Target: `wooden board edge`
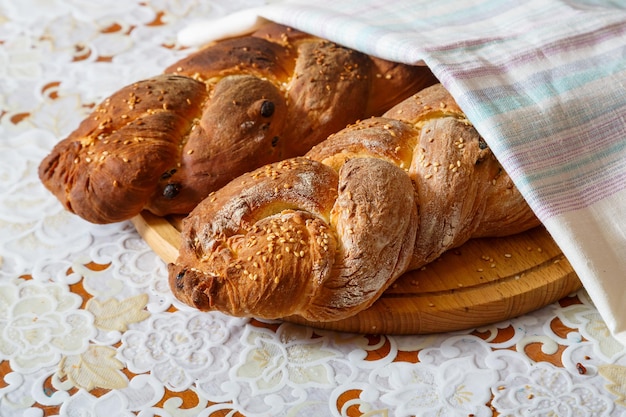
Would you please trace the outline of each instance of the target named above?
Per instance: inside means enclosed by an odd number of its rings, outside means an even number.
[[[148,212],[143,212],[132,218],[131,222],[137,230],[142,239],[148,244],[163,261],[167,263],[172,263],[178,258],[178,248],[180,247],[181,239],[180,233],[166,218],[154,215]]]
[[[517,295],[504,297],[498,286],[480,290],[480,294],[475,293],[479,290],[469,292],[460,297],[458,293],[445,296],[454,299],[454,303],[445,303],[444,297],[432,299],[427,295],[421,298],[417,298],[409,303],[402,303],[402,299],[380,299],[371,307],[350,318],[333,322],[311,322],[299,317],[286,317],[285,321],[318,329],[364,334],[413,335],[461,331],[478,328],[512,319],[542,308],[574,293],[583,287],[574,271],[565,272],[558,280],[547,281],[544,286],[523,291],[519,289]],[[525,276],[523,280],[541,281],[553,271],[544,270],[534,275]],[[462,298],[475,300],[480,297],[482,302],[466,303],[460,301]],[[456,304],[454,308],[439,309],[441,302],[447,306]],[[529,288],[527,284],[508,283],[507,285],[517,285]],[[393,320],[385,320],[383,315],[393,316]],[[391,310],[390,302],[396,302]],[[496,316],[494,312],[502,313]]]

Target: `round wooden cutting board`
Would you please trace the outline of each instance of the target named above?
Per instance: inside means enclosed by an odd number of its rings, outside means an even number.
[[[504,238],[475,239],[458,248],[446,253],[436,261],[419,270],[406,273],[370,308],[350,318],[334,322],[314,323],[295,317],[288,317],[284,320],[318,328],[348,332],[378,334],[421,334],[463,330],[491,324],[521,315],[555,302],[581,288],[581,283],[567,260],[544,228],[539,227],[522,234]],[[160,217],[144,212],[132,220],[140,235],[165,262],[172,262],[177,258],[180,237],[180,217]]]

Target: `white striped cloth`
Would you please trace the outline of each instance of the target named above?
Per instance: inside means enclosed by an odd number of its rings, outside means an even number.
[[[613,335],[626,345],[626,0],[592,0],[317,0],[279,3],[257,9],[247,10],[209,25],[199,23],[180,33],[180,40],[185,43],[198,44],[221,36],[245,32],[263,21],[259,16],[288,25],[381,58],[411,64],[426,64],[451,93],[489,145],[572,265]]]

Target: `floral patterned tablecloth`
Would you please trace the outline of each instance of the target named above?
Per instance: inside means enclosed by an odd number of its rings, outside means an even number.
[[[238,9],[263,5],[263,0],[119,0],[103,2],[78,0],[0,0],[0,416],[348,416],[626,416],[626,349],[612,338],[584,290],[528,315],[482,328],[453,333],[412,336],[356,335],[317,330],[286,323],[239,319],[216,313],[199,313],[176,302],[168,290],[165,265],[140,237],[129,222],[103,226],[90,224],[66,212],[38,181],[37,169],[40,160],[87,115],[91,108],[123,85],[151,76],[190,52],[176,43],[176,34],[196,17],[222,16]]]

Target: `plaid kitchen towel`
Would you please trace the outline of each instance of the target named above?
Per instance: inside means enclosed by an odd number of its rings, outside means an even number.
[[[195,44],[248,31],[266,19],[285,24],[366,53],[397,62],[428,66],[454,97],[486,141],[570,262],[613,335],[626,345],[626,0],[490,0],[318,0],[314,2],[286,1],[243,11],[208,25],[203,21],[180,32],[181,43]]]

